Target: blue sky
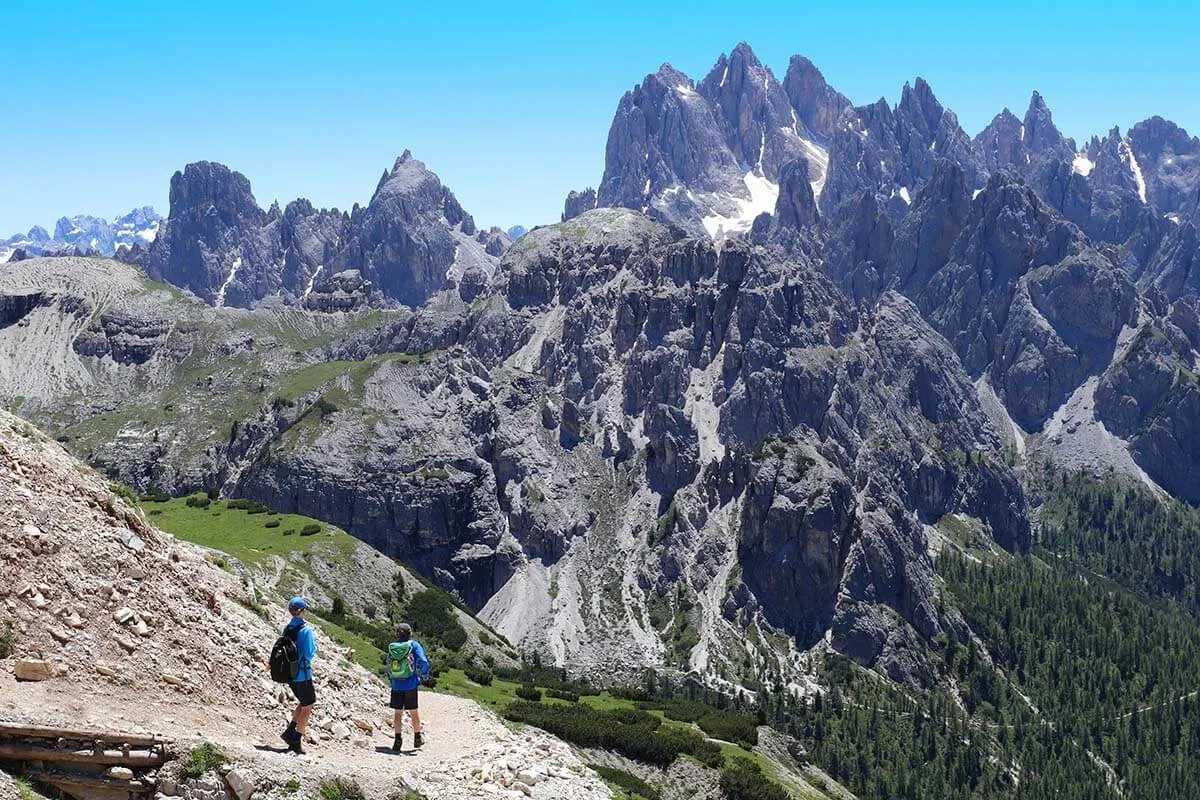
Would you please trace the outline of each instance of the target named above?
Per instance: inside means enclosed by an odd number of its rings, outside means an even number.
[[[1020,116],[1034,88],[1044,95],[1063,131],[1079,140],[1159,113],[1200,134],[1200,46],[1200,4],[1184,2],[908,2],[865,0],[857,2],[534,3],[414,2],[351,3],[195,2],[57,3],[5,0],[0,55],[0,236],[77,212],[111,217],[147,203],[166,213],[169,176],[191,160],[218,160],[247,175],[261,205],[306,196],[318,205],[344,207],[367,202],[381,172],[406,148],[437,172],[481,225],[532,225],[556,221],[566,191],[599,182],[608,127],[619,97],[665,61],[699,79],[720,55],[744,39],[781,80],[791,53],[806,54],[852,102],[897,101],[904,82],[923,75],[972,136],[1006,105]]]

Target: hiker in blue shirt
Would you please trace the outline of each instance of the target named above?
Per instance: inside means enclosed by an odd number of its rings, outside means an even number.
[[[289,683],[292,692],[298,702],[292,720],[281,736],[292,752],[300,754],[304,752],[301,745],[315,702],[315,692],[311,665],[317,651],[316,641],[312,628],[306,624],[305,615],[309,607],[304,598],[297,596],[289,600],[288,609],[293,617],[283,631],[284,636],[294,637],[299,657],[299,670],[294,680]]]
[[[423,746],[423,729],[418,710],[418,687],[429,676],[430,664],[420,643],[412,639],[412,628],[407,622],[397,625],[396,641],[389,643],[386,669],[391,686],[390,708],[394,709],[394,739],[392,750],[397,753],[402,748],[402,726],[404,710],[410,714],[414,736],[414,749]]]

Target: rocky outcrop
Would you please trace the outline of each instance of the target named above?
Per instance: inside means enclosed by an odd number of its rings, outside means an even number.
[[[830,86],[816,66],[802,55],[793,55],[790,60],[783,84],[783,89],[800,122],[822,143],[827,142],[832,136],[841,113],[851,105],[850,101]]]
[[[18,323],[35,308],[48,302],[50,299],[45,292],[35,292],[26,294],[0,294],[0,327],[4,327]]]
[[[573,190],[569,193],[565,201],[564,210],[561,216],[561,221],[565,222],[576,217],[585,212],[596,208],[598,203],[596,190],[590,187],[581,192]]]
[[[150,276],[189,289],[214,305],[250,306],[273,294],[303,304],[319,283],[338,273],[357,270],[384,301],[416,306],[446,286],[486,282],[509,241],[501,231],[480,232],[472,219],[435,175],[406,151],[382,177],[369,205],[349,213],[314,208],[308,200],[295,200],[282,209],[275,205],[265,212],[256,204],[248,179],[222,165],[205,162],[190,165],[172,179],[171,212],[161,232],[144,257],[132,251],[125,257],[145,264]],[[344,308],[344,304],[326,299],[309,307]]]

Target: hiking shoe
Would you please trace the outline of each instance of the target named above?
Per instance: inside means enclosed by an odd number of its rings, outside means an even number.
[[[298,755],[304,755],[304,751],[302,747],[302,734],[293,730],[289,736],[285,737],[285,741],[288,743],[290,751]]]
[[[424,741],[423,738],[423,734],[420,732],[416,732],[414,735],[414,743],[413,745],[414,749],[419,748],[423,745]]]
[[[280,734],[280,738],[286,743],[290,745],[292,736],[296,733],[294,720],[292,721],[284,731]]]
[[[402,750],[402,736],[399,734],[395,734],[393,743],[391,748],[393,752],[398,752]]]

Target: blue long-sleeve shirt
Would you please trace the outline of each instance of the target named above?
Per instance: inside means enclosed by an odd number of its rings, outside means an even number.
[[[414,674],[403,680],[391,679],[391,688],[395,691],[405,691],[417,688],[422,677],[428,677],[430,669],[430,664],[421,644],[415,640],[411,640],[412,644],[412,653],[415,669]]]
[[[317,652],[317,645],[312,628],[300,617],[294,617],[285,628],[285,635],[294,629],[299,628],[296,638],[296,644],[299,656],[299,671],[294,682],[308,681],[313,679],[311,663]]]

